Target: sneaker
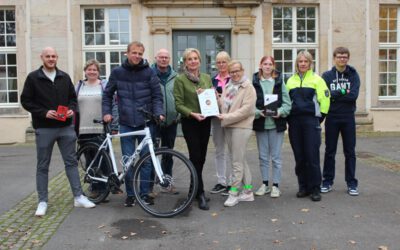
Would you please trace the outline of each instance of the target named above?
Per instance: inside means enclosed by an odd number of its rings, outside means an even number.
[[[226,188],[227,187],[223,185],[218,183],[218,185],[217,183],[214,187],[210,192],[210,193],[214,194],[223,192]]]
[[[87,196],[81,195],[77,197],[75,197],[74,202],[74,206],[76,207],[93,208],[96,206],[94,203],[87,199],[89,198],[85,197]]]
[[[224,202],[224,206],[228,207],[232,207],[239,203],[239,198],[237,194],[229,194],[229,195],[228,199]]]
[[[35,217],[36,216],[40,217],[45,215],[47,210],[47,202],[39,202],[37,209],[35,213]]]
[[[174,186],[169,186],[171,187],[164,188],[162,187],[161,189],[161,193],[167,193],[175,195],[179,194],[179,193]],[[149,196],[151,197],[150,193]]]
[[[281,192],[280,191],[278,187],[274,186],[272,186],[271,194],[269,195],[273,198],[277,198],[280,197]]]
[[[154,199],[152,198],[148,195],[143,195],[141,198],[146,205],[154,205]]]
[[[320,190],[322,194],[323,193],[327,193],[331,191],[332,191],[332,185],[322,185]]]
[[[358,188],[356,187],[349,187],[348,190],[348,194],[352,196],[358,196],[359,194]]]
[[[316,187],[318,188],[315,188],[310,196],[311,200],[316,202],[321,200],[320,189],[321,188]]]
[[[239,195],[238,200],[241,201],[254,201],[254,197],[253,192],[249,191],[251,192],[241,192]]]
[[[255,192],[255,195],[260,196],[267,194],[271,192],[271,189],[267,186],[264,184],[262,184],[259,189]]]
[[[127,196],[127,198],[126,198],[124,206],[127,207],[131,207],[135,205],[135,197],[133,196]]]
[[[227,186],[225,189],[225,191],[224,189],[221,193],[222,196],[229,196],[229,191],[231,186]]]

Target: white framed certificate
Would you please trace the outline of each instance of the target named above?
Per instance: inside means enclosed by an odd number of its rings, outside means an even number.
[[[202,115],[206,117],[212,116],[216,116],[220,114],[216,95],[214,89],[205,89],[202,93],[198,94],[198,98]]]

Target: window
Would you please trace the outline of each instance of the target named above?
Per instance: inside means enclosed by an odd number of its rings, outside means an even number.
[[[274,56],[277,68],[282,72],[285,82],[295,71],[295,61],[298,53],[302,50],[307,50],[313,55],[314,59],[315,69],[317,69],[316,65],[318,53],[317,32],[317,7],[301,7],[279,6],[273,7],[272,21],[273,29],[273,39],[272,43]]]
[[[86,8],[82,10],[83,22],[83,56],[84,62],[90,59],[96,59],[100,64],[100,74],[102,78],[107,78],[113,68],[121,64],[125,57],[126,47],[130,41],[131,36],[130,33],[130,13],[128,8]]]
[[[8,9],[0,8],[0,107],[15,106],[18,102],[18,94],[17,73],[16,50],[16,34],[15,9]]]
[[[399,7],[381,6],[379,13],[379,95],[380,99],[400,99],[400,84],[397,79],[400,79],[400,66],[397,62],[400,57],[400,39],[399,35],[400,25],[399,18],[400,9]]]

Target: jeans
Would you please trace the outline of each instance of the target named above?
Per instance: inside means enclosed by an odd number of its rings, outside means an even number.
[[[141,169],[140,176],[141,180],[140,185],[140,193],[139,191],[140,196],[148,195],[150,188],[150,181],[151,177],[152,167],[151,159],[147,160],[144,165],[145,166]],[[144,136],[129,136],[125,137],[121,137],[121,145],[122,155],[129,157],[134,153],[135,149],[135,142],[137,141],[138,144],[143,140]],[[125,177],[125,184],[127,196],[134,196],[133,185],[133,168],[129,168]],[[122,125],[120,125],[120,133],[132,132],[144,129],[144,126],[133,127]],[[140,154],[141,156],[150,151],[147,145],[142,150]],[[152,135],[154,134],[154,124],[148,124]]]
[[[328,115],[325,121],[325,146],[326,144],[323,171],[323,185],[333,185],[335,174],[335,156],[337,151],[337,147],[339,134],[341,135],[343,144],[343,150],[345,158],[345,179],[347,186],[353,188],[358,186],[358,181],[355,177],[356,167],[356,157],[355,153],[356,139],[356,130],[354,113],[349,115],[342,115],[336,116]]]
[[[77,166],[76,151],[76,134],[72,125],[60,128],[37,128],[35,131],[36,139],[37,161],[36,183],[39,202],[48,202],[48,174],[53,148],[56,141],[60,151],[64,162],[66,174],[74,197],[80,196],[82,193],[79,174]]]
[[[270,159],[272,162],[273,172],[272,179],[273,183],[279,184],[281,180],[281,166],[282,168],[281,152],[284,136],[284,132],[279,132],[275,129],[269,129],[271,130],[256,131],[256,135],[257,143],[259,154],[260,167],[263,181],[269,181],[269,173]]]

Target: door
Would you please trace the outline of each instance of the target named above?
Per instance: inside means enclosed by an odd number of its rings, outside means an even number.
[[[183,59],[182,58],[183,53],[186,48],[196,48],[200,51],[201,55],[201,71],[211,75],[212,76],[216,74],[217,70],[215,64],[215,57],[218,52],[225,50],[230,54],[230,31],[225,30],[221,31],[215,30],[210,31],[173,31],[173,67],[177,72],[181,72],[182,70]]]

